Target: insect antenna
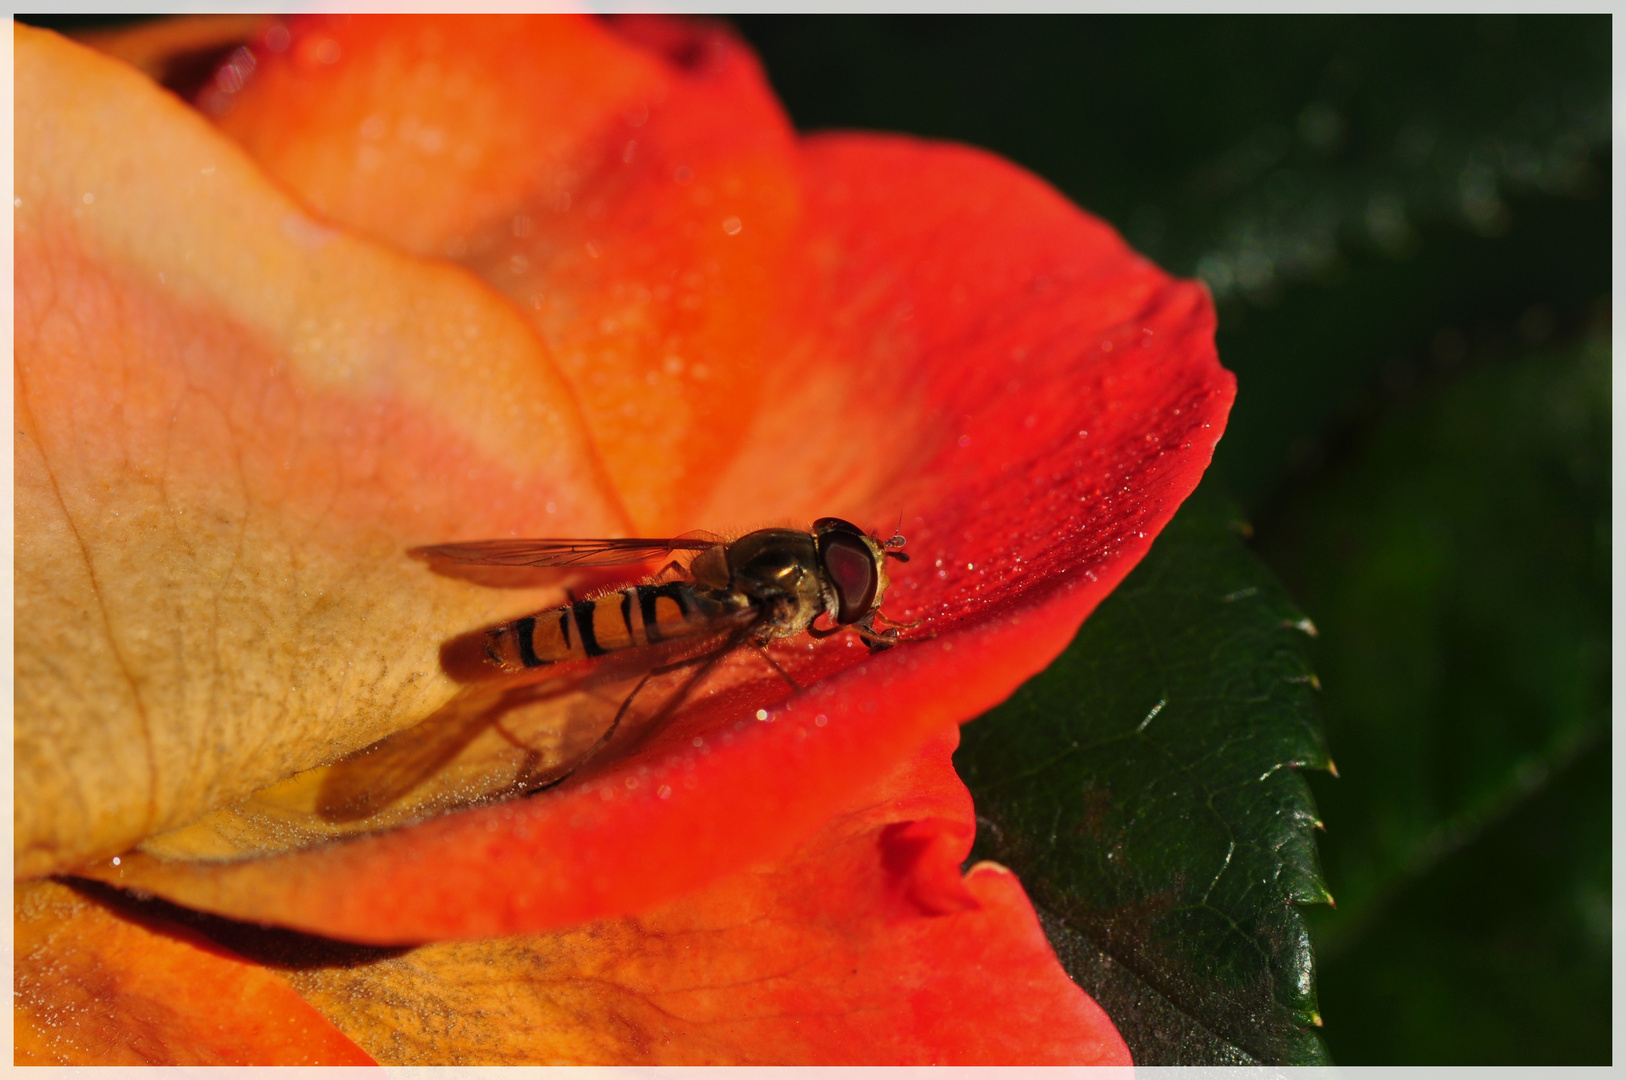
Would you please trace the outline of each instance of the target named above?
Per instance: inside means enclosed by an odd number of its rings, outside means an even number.
[[[906,553],[892,549],[900,548],[907,542],[901,531],[902,516],[901,512],[892,536],[882,544],[886,556],[896,559],[901,562],[907,563],[911,557]]]

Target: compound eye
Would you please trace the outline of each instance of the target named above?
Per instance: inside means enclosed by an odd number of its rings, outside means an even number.
[[[841,624],[853,623],[863,618],[871,610],[878,584],[874,556],[860,534],[851,536],[842,531],[825,531],[820,537],[820,554],[824,568],[836,590],[838,601],[837,622]]]
[[[817,519],[813,524],[813,532],[820,536],[833,532],[846,533],[860,538],[865,534],[855,525],[843,519],[831,517]]]

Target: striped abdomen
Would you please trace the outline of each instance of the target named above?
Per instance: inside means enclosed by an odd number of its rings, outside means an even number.
[[[563,661],[587,659],[626,649],[699,633],[715,627],[720,608],[714,600],[700,596],[688,582],[673,582],[657,585],[645,584],[553,609],[492,628],[487,634],[486,651],[489,658],[506,669],[534,668]]]

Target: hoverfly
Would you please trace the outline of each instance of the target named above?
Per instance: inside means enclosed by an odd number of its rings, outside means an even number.
[[[898,626],[879,612],[889,581],[884,559],[907,560],[901,533],[882,543],[842,518],[817,519],[811,532],[780,528],[755,530],[727,543],[714,538],[563,540],[493,540],[430,546],[413,550],[418,556],[480,566],[575,567],[639,564],[679,551],[698,552],[687,568],[673,561],[666,568],[688,578],[634,585],[496,626],[485,632],[486,660],[503,671],[517,672],[733,628],[732,644],[748,641],[759,646],[803,632],[820,639],[850,628],[875,651],[891,646]],[[879,617],[893,628],[878,631],[874,624]],[[828,616],[829,627],[816,627],[819,616]]]
[[[882,542],[840,518],[821,518],[808,530],[764,528],[728,540],[703,534],[661,539],[499,539],[426,546],[410,552],[438,567],[575,568],[645,565],[678,553],[694,553],[687,563],[671,560],[659,574],[454,639],[441,654],[448,671],[466,691],[418,727],[399,732],[327,768],[320,801],[322,817],[338,823],[407,812],[406,795],[460,759],[478,738],[490,748],[454,782],[450,773],[430,787],[465,789],[454,801],[538,791],[564,782],[609,744],[652,679],[677,683],[651,715],[640,718],[636,730],[650,733],[681,706],[719,663],[748,645],[793,689],[801,688],[765,649],[769,643],[804,633],[817,640],[850,630],[874,652],[891,647],[905,625],[888,619],[879,611],[888,587],[887,559],[907,561],[901,533]],[[621,741],[637,746],[636,733]]]

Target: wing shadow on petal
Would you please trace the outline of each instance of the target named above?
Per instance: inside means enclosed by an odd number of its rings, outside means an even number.
[[[719,660],[737,645],[742,631],[734,628],[696,640],[677,641],[601,658],[589,664],[560,664],[557,671],[524,682],[507,677],[499,684],[482,672],[484,683],[472,681],[451,702],[414,727],[385,738],[326,768],[316,801],[316,814],[328,822],[354,822],[382,815],[428,784],[441,793],[436,803],[464,805],[546,789],[570,777],[614,737],[614,758],[634,752],[643,734],[656,727],[691,696]],[[453,638],[443,649],[443,662],[455,678],[482,661],[485,631]]]
[[[609,768],[631,756],[682,706],[716,690],[717,664],[734,651],[741,631],[731,626],[721,632],[582,662],[559,664],[531,677],[506,675],[469,679],[453,698],[421,722],[323,766],[304,771],[180,829],[148,839],[139,850],[164,859],[231,861],[306,849],[339,839],[389,831],[462,809],[518,797]],[[442,652],[464,655],[483,649],[484,629],[449,641]]]

